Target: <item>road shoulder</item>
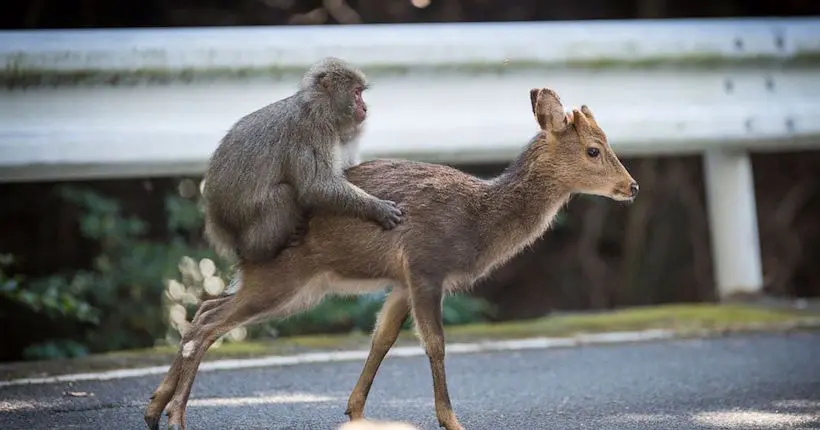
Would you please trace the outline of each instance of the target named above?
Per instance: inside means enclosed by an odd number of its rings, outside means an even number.
[[[636,342],[687,337],[710,337],[753,332],[777,332],[820,329],[820,306],[798,302],[768,301],[748,303],[667,305],[629,308],[606,312],[565,313],[532,320],[499,323],[450,326],[446,328],[448,354],[455,354],[497,350],[512,350],[569,347],[591,344]],[[202,371],[319,362],[362,360],[366,356],[370,337],[365,333],[352,333],[345,335],[303,336],[266,341],[227,342],[209,350],[202,366]],[[109,379],[164,373],[176,352],[176,346],[164,346],[152,348],[96,355],[75,359],[9,363],[0,365],[0,386],[55,382],[70,380]],[[390,355],[413,356],[424,354],[412,331],[404,331]]]

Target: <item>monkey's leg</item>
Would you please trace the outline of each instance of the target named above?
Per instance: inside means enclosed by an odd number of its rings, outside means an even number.
[[[257,215],[245,228],[239,238],[238,252],[241,259],[247,262],[258,263],[274,259],[281,251],[287,247],[302,220],[302,212],[296,200],[296,193],[293,187],[287,184],[279,184],[271,188],[265,199],[264,206],[260,207]]]

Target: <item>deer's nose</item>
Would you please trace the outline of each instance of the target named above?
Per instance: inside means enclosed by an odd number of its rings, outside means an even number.
[[[636,197],[639,191],[639,185],[635,182],[633,182],[630,186],[631,197]]]

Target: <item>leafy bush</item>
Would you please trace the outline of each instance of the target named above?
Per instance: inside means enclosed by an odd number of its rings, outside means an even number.
[[[15,263],[12,255],[0,255],[0,296],[7,300],[38,314],[54,319],[61,318],[66,318],[81,322],[98,323],[99,319],[98,311],[86,302],[75,295],[80,289],[76,284],[66,287],[62,278],[56,276],[37,280],[24,285],[24,278],[20,276],[10,276],[5,273]]]
[[[79,225],[82,235],[98,243],[100,251],[93,262],[92,270],[79,270],[70,275],[57,275],[25,282],[17,277],[3,282],[3,294],[9,299],[50,320],[64,320],[71,323],[81,323],[71,335],[71,339],[52,339],[26,347],[24,358],[49,358],[84,355],[88,353],[142,347],[152,344],[166,329],[160,300],[163,289],[162,279],[173,276],[177,269],[175,262],[187,255],[202,257],[212,254],[207,248],[190,246],[186,241],[186,235],[197,227],[191,220],[191,212],[198,212],[194,202],[175,196],[169,196],[166,201],[170,239],[165,242],[151,242],[143,238],[148,228],[145,222],[138,218],[123,215],[119,203],[88,190],[65,187],[60,190],[60,196],[83,210]]]
[[[66,284],[63,278],[56,276],[39,279],[27,282],[24,277],[17,275],[10,275],[6,272],[14,267],[14,258],[10,255],[2,255],[0,259],[0,300],[4,305],[0,315],[4,320],[9,319],[10,325],[14,326],[14,317],[25,318],[53,322],[55,327],[64,327],[73,323],[84,323],[95,324],[99,322],[99,312],[75,293],[78,289],[76,284]],[[38,341],[23,348],[20,354],[24,359],[32,359],[62,357],[73,357],[85,355],[89,352],[84,345],[71,339],[47,338]]]

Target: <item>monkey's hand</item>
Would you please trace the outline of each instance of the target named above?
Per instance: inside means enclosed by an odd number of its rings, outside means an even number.
[[[390,230],[394,228],[402,221],[403,213],[396,202],[386,200],[380,200],[377,206],[378,210],[375,216],[376,221],[380,223],[384,229]]]

